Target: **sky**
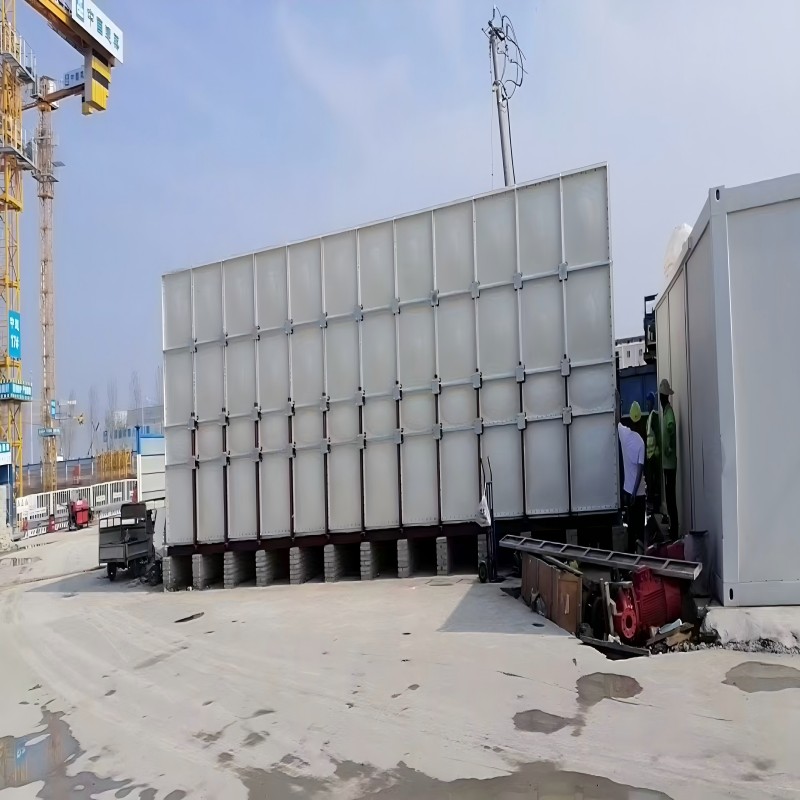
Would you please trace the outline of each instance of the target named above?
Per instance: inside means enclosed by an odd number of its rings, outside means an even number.
[[[108,111],[83,118],[77,98],[63,102],[54,119],[62,167],[55,200],[55,248],[58,394],[65,399],[74,390],[79,410],[87,411],[89,387],[95,384],[104,413],[110,381],[117,386],[117,408],[129,405],[131,374],[137,371],[145,399],[155,399],[156,370],[161,361],[161,274],[499,188],[503,179],[484,28],[492,7],[484,0],[229,0],[223,3],[206,0],[101,0],[100,5],[125,32],[125,62],[114,69]],[[516,179],[521,182],[600,162],[608,162],[616,336],[641,334],[643,296],[662,289],[664,252],[674,227],[695,221],[711,187],[746,183],[800,171],[800,112],[798,97],[800,5],[796,0],[503,0],[500,10],[511,18],[526,58],[527,76],[510,103]],[[22,228],[23,371],[39,394],[37,187],[28,180]],[[17,27],[37,55],[39,72],[60,77],[82,59],[20,0]],[[31,111],[24,125],[33,129],[37,118]]]

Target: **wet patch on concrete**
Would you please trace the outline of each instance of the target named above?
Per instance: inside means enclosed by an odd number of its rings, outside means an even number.
[[[575,684],[578,697],[578,711],[574,717],[566,717],[550,714],[539,709],[533,709],[517,713],[513,719],[516,729],[524,731],[549,735],[569,726],[573,726],[572,736],[580,736],[586,723],[586,715],[589,709],[604,699],[623,700],[633,698],[642,691],[640,684],[634,679],[628,676],[608,673],[594,673],[580,677]]]
[[[109,689],[105,694],[104,696],[107,697],[114,695],[116,692],[116,690],[114,689]]]
[[[487,779],[460,779],[448,782],[432,778],[401,763],[392,770],[380,771],[371,766],[352,762],[337,763],[334,778],[318,778],[304,775],[290,774],[279,766],[273,770],[246,769],[237,771],[252,800],[265,797],[298,797],[331,798],[340,796],[346,791],[348,796],[389,800],[416,800],[421,797],[431,800],[476,800],[531,797],[590,797],[595,800],[671,800],[668,794],[618,783],[602,777],[580,773],[561,771],[551,762],[540,762],[524,765],[516,772]]]
[[[634,679],[628,676],[608,673],[593,673],[577,679],[578,703],[585,707],[590,707],[604,699],[629,699],[639,694],[642,690],[641,685]]]
[[[257,732],[250,732],[244,740],[243,742],[244,746],[248,747],[252,747],[257,745],[265,741],[265,735],[261,733]]]
[[[233,761],[234,757],[232,753],[226,751],[221,753],[217,757],[217,762],[220,764],[227,764]]]
[[[264,798],[316,797],[319,792],[325,789],[325,781],[316,778],[290,775],[281,770],[269,770],[258,768],[244,768],[237,771],[239,777],[248,794],[249,800],[260,800]]]
[[[515,715],[513,719],[515,727],[519,730],[538,733],[551,734],[575,723],[575,719],[567,718],[552,714],[536,709],[520,712]]]
[[[626,700],[637,696],[642,690],[641,685],[634,679],[629,676],[610,673],[593,673],[579,678],[576,683],[578,695],[579,712],[574,719],[574,727],[571,736],[580,736],[586,723],[586,715],[589,709],[603,700]]]
[[[727,672],[723,684],[733,686],[747,693],[752,693],[766,691],[781,691],[787,689],[800,689],[800,671],[796,668],[773,663],[754,662],[745,662],[734,667]]]
[[[77,800],[86,800],[108,792],[114,792],[116,797],[124,798],[135,790],[140,790],[138,796],[142,798],[156,798],[155,790],[128,778],[113,780],[85,770],[69,776],[67,771],[84,753],[61,714],[42,708],[41,729],[20,737],[6,736],[0,738],[0,753],[7,754],[0,764],[0,790],[23,787],[38,782],[43,782],[36,796],[42,800],[62,800],[67,797]],[[88,760],[96,761],[99,756],[93,756]]]
[[[412,684],[407,687],[409,691],[415,691],[419,689],[420,685],[415,683],[413,684]]]
[[[251,719],[266,715],[275,713],[274,709],[263,708],[256,711],[251,715]]]
[[[169,793],[165,796],[164,800],[183,800],[187,795],[186,791],[180,790],[174,790]]]
[[[753,758],[752,761],[753,766],[758,770],[763,772],[772,770],[775,766],[775,761],[771,759],[763,758]]]

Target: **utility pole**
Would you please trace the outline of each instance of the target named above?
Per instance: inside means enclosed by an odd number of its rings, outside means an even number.
[[[497,108],[501,149],[505,186],[509,187],[515,184],[515,178],[509,109],[509,100],[515,89],[521,85],[524,72],[523,62],[524,57],[516,41],[513,26],[507,16],[501,14],[495,5],[492,18],[488,23],[485,32],[488,37],[492,64],[493,86]],[[516,69],[514,77],[505,78],[507,64],[512,64]],[[507,92],[506,83],[512,84],[512,93]],[[514,51],[510,53],[509,44]]]

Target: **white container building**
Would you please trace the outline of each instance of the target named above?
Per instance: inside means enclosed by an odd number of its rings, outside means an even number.
[[[658,376],[671,380],[678,432],[678,497],[681,528],[709,531],[709,568],[718,599],[729,606],[800,604],[800,548],[797,543],[797,499],[800,486],[800,447],[790,408],[800,393],[800,363],[796,352],[800,338],[800,174],[734,188],[713,188],[694,227],[677,270],[656,306]]]

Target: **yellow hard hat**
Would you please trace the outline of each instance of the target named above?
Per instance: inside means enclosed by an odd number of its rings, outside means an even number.
[[[642,414],[640,406],[637,400],[632,402],[629,413],[630,420],[634,423],[638,423],[642,419]]]

